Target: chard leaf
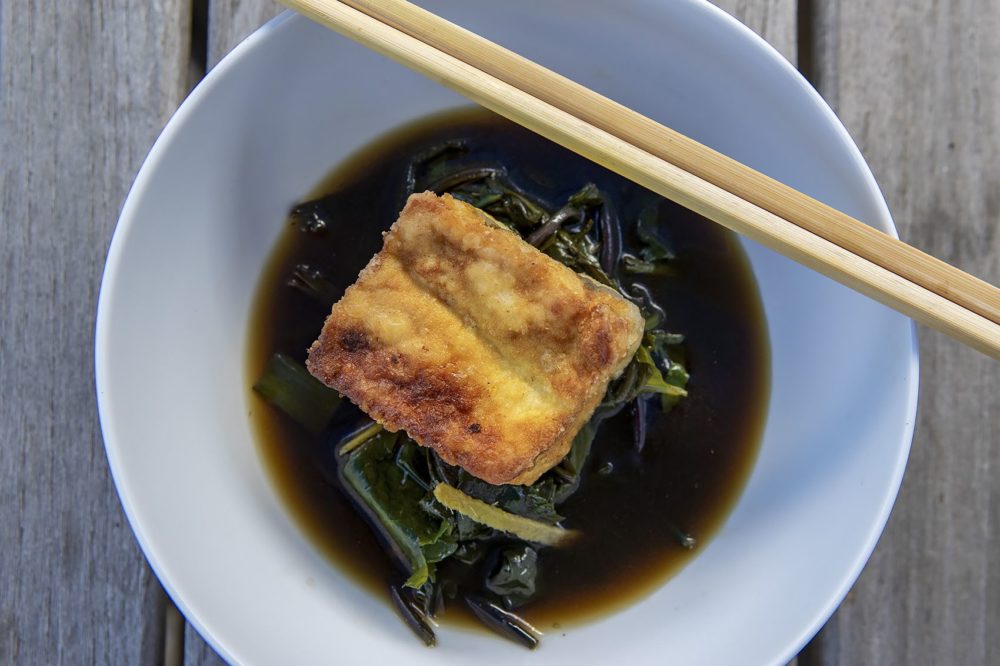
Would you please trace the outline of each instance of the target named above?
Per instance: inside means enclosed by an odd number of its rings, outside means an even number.
[[[689,375],[684,366],[671,360],[669,369],[665,375],[665,380],[668,384],[679,387],[684,391],[686,397],[686,386],[689,379]],[[665,413],[670,411],[680,400],[684,396],[677,394],[662,393],[660,396],[662,409]]]
[[[340,455],[346,455],[363,445],[373,437],[384,430],[383,426],[377,422],[371,420],[367,420],[346,437],[340,445],[339,452]]]
[[[489,504],[494,504],[499,502],[506,486],[490,484],[470,474],[462,468],[456,468],[457,483],[454,486],[463,492],[473,497]]]
[[[569,473],[573,475],[578,475],[582,472],[585,462],[589,455],[597,430],[597,426],[592,418],[588,423],[584,425],[574,438],[570,451],[562,463]]]
[[[468,607],[473,613],[487,628],[516,642],[530,649],[535,649],[539,643],[539,634],[537,630],[522,618],[484,598],[474,595],[466,595],[465,600]]]
[[[463,514],[459,513],[455,513],[455,523],[458,539],[462,544],[473,542],[487,540],[496,535],[496,531],[488,526],[478,522]]]
[[[556,482],[550,478],[543,478],[528,486],[507,486],[510,496],[502,499],[500,506],[506,510],[517,515],[554,525],[564,518],[555,511],[555,499],[557,488]]]
[[[577,192],[569,196],[568,200],[568,204],[581,207],[588,206],[596,206],[604,203],[604,196],[594,183],[587,183]]]
[[[483,541],[473,540],[471,541],[463,541],[458,547],[453,556],[453,558],[465,564],[470,565],[476,563],[486,554],[487,548]]]
[[[683,349],[680,345],[685,341],[683,335],[656,330],[646,332],[646,340],[649,346],[662,360],[666,371],[662,374],[665,383],[685,390],[690,377],[683,363]],[[662,392],[660,396],[661,406],[664,412],[670,411],[683,396],[675,392]]]
[[[629,254],[623,254],[621,258],[623,266],[626,272],[633,274],[648,275],[674,275],[673,271],[670,266],[661,261],[639,258]]]
[[[407,482],[406,474],[396,465],[394,453],[399,434],[382,431],[370,438],[365,446],[355,449],[340,469],[346,485],[355,493],[357,499],[380,534],[406,564],[411,575],[404,585],[415,589],[426,583],[433,573],[430,565],[454,552],[455,545],[451,533],[450,525],[435,518],[422,510],[420,504],[426,492],[416,483]]]
[[[343,288],[337,285],[327,278],[323,271],[316,267],[308,264],[298,264],[285,283],[291,287],[327,306],[331,306],[340,299],[343,294]]]
[[[683,397],[687,395],[686,391],[683,387],[668,383],[664,378],[662,373],[652,357],[647,347],[644,345],[639,347],[635,359],[646,368],[646,378],[643,384],[639,388],[639,393],[658,393],[678,397]]]
[[[630,254],[626,254],[622,256],[622,262],[626,272],[634,274],[653,274],[657,273],[659,266],[653,262],[643,259],[638,258]]]
[[[611,407],[623,404],[629,401],[634,397],[645,378],[639,375],[639,365],[633,358],[619,377],[610,383],[602,403],[602,407]],[[577,445],[575,440],[570,456]],[[589,443],[587,450],[589,452]]]
[[[562,229],[556,231],[541,249],[549,256],[579,273],[583,273],[603,285],[616,288],[613,282],[601,267],[598,255],[600,245],[590,237],[589,232],[593,225],[592,221],[588,220],[578,232],[572,232]]]
[[[319,433],[326,427],[340,403],[340,397],[336,391],[327,387],[309,373],[305,367],[290,357],[277,353],[269,359],[263,374],[252,388],[267,401],[311,432]]]
[[[436,638],[429,616],[420,603],[414,597],[411,590],[402,589],[395,586],[390,586],[390,594],[397,611],[407,625],[423,643],[429,647],[436,645]]]
[[[530,485],[495,485],[487,483],[460,469],[456,473],[458,481],[455,487],[472,497],[520,516],[552,524],[558,523],[562,518],[555,509],[557,490],[557,482],[551,478],[543,478]]]
[[[674,254],[665,241],[660,238],[657,222],[658,218],[657,210],[658,202],[648,206],[640,213],[636,227],[636,232],[643,245],[641,252],[642,259],[649,263],[673,259]]]
[[[652,350],[663,358],[668,358],[670,348],[684,343],[684,335],[677,333],[671,333],[659,329],[646,331],[646,339]]]
[[[497,569],[486,579],[486,588],[501,597],[506,608],[517,608],[532,600],[536,591],[536,580],[538,572],[538,563],[537,550],[527,545],[507,548],[501,554]]]
[[[430,481],[426,458],[422,453],[418,444],[408,437],[404,437],[397,450],[395,460],[396,465],[402,470],[407,477],[419,485],[424,491],[429,493],[434,485]]]
[[[421,544],[421,549],[428,564],[433,564],[441,561],[451,556],[457,550],[458,544],[453,540],[441,537],[446,535],[441,535],[435,540],[426,544]],[[442,523],[443,526],[447,526],[447,523]],[[450,528],[447,533],[450,535]]]

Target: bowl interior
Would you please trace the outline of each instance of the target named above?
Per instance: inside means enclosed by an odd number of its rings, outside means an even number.
[[[761,454],[743,495],[721,531],[692,563],[647,599],[599,622],[549,633],[537,655],[482,635],[444,629],[437,650],[422,650],[389,608],[365,594],[320,556],[291,520],[262,468],[248,423],[244,360],[248,314],[260,271],[287,212],[336,162],[387,130],[422,115],[465,103],[461,97],[299,17],[283,16],[254,35],[213,71],[178,111],[155,146],[130,193],[109,255],[98,316],[97,377],[102,423],[111,467],[131,525],[157,574],[191,621],[228,658],[245,663],[309,663],[338,657],[355,662],[461,663],[467,659],[557,660],[610,653],[625,659],[664,653],[679,663],[764,663],[788,659],[839,604],[873,547],[897,491],[912,432],[917,380],[913,328],[907,319],[751,242],[744,242],[762,293],[772,348],[772,395]],[[829,109],[780,56],[739,24],[699,1],[604,3],[581,11],[572,0],[422,4],[884,230],[893,230],[887,209],[861,156]]]

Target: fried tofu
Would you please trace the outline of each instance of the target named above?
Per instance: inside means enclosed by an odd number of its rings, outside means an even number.
[[[334,307],[309,352],[307,367],[320,381],[344,394],[389,431],[403,430],[422,446],[431,447],[443,459],[492,484],[530,484],[562,459],[604,395],[609,381],[623,370],[640,344],[644,323],[637,307],[613,291],[551,259],[474,207],[446,195],[412,194],[399,218],[384,237],[384,245]]]

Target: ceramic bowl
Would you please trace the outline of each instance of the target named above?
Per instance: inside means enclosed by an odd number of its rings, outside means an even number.
[[[749,241],[744,243],[762,294],[772,351],[772,392],[760,454],[742,496],[721,529],[694,560],[653,594],[614,615],[548,635],[534,653],[489,635],[442,628],[437,649],[423,649],[386,604],[371,597],[322,556],[296,525],[263,468],[248,419],[245,364],[249,309],[262,266],[289,210],[340,159],[389,130],[428,113],[465,104],[461,97],[298,16],[283,15],[254,34],[215,67],[175,114],[151,151],[127,199],[109,253],[100,296],[96,349],[97,389],[107,455],[125,511],[151,566],[188,619],[227,660],[248,664],[372,663],[376,664],[557,663],[619,663],[778,664],[792,657],[832,613],[860,572],[883,527],[900,483],[911,439],[917,390],[917,354],[911,321]],[[423,5],[885,231],[894,232],[889,212],[861,155],[836,117],[803,78],[772,48],[730,17],[700,0],[630,1],[581,5],[575,0],[434,1]]]

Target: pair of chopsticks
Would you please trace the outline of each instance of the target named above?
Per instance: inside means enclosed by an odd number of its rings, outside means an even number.
[[[748,237],[995,358],[1000,358],[1000,292],[997,288],[857,220],[522,57],[403,0],[281,0],[290,8],[463,94],[474,101],[730,229]]]

